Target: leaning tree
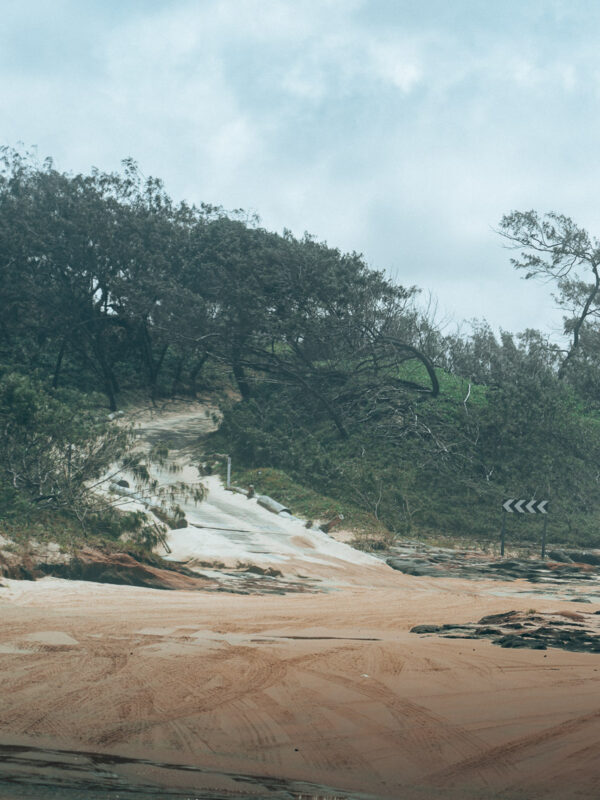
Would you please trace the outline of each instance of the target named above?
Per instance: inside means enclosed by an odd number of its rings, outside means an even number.
[[[513,211],[502,218],[498,232],[508,243],[509,247],[521,251],[519,256],[510,260],[514,267],[526,271],[525,279],[540,278],[554,282],[559,290],[554,299],[569,313],[565,320],[565,332],[571,339],[559,369],[559,377],[563,377],[567,366],[580,347],[585,326],[600,318],[600,241],[590,236],[586,230],[578,226],[567,216],[551,212],[541,216],[535,210],[525,212]]]

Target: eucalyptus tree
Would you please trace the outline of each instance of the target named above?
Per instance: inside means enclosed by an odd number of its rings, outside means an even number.
[[[253,398],[257,383],[283,388],[292,402],[317,414],[326,414],[342,438],[348,438],[348,426],[356,415],[356,406],[375,398],[374,386],[388,385],[390,391],[409,388],[436,395],[439,389],[433,364],[408,338],[400,320],[408,313],[416,290],[394,286],[382,274],[369,269],[358,253],[345,254],[307,235],[297,240],[289,231],[280,236],[229,218],[220,218],[198,232],[198,257],[206,285],[198,289],[214,304],[217,336],[210,345],[212,353],[230,365],[243,401]],[[429,388],[401,376],[399,366],[408,359],[417,359],[424,365]]]
[[[111,237],[115,209],[109,209],[89,177],[77,176],[71,178],[57,172],[48,161],[40,168],[27,164],[13,154],[0,187],[0,252],[18,274],[21,293],[19,318],[14,331],[28,331],[32,359],[44,352],[54,358],[54,384],[58,379],[66,351],[75,351],[83,365],[97,373],[113,408],[118,387],[113,365],[113,351],[118,347],[119,323],[112,310],[111,283],[118,268],[106,251],[106,243]]]
[[[145,383],[153,398],[156,394],[160,375],[169,356],[177,369],[177,361],[206,335],[206,319],[203,310],[203,298],[185,284],[192,252],[190,245],[193,230],[202,225],[206,210],[172,202],[158,179],[143,179],[134,162],[127,161],[123,173],[103,173],[94,169],[90,175],[69,175],[58,172],[49,160],[41,165],[26,156],[4,149],[0,177],[0,301],[3,311],[0,327],[0,348],[5,360],[50,375],[53,386],[58,386],[67,367],[77,386],[103,390],[113,411],[117,406],[121,380],[128,384]]]
[[[510,259],[514,267],[525,271],[525,279],[537,278],[552,281],[558,289],[556,300],[567,312],[564,329],[571,341],[559,367],[559,376],[563,377],[566,369],[580,346],[585,325],[600,319],[600,242],[567,216],[551,212],[541,216],[535,210],[525,212],[514,211],[503,217],[500,223],[499,233],[508,242],[510,247],[521,251],[518,257]]]

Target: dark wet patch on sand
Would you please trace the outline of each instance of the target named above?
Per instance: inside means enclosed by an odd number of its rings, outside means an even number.
[[[142,800],[146,798],[185,798],[199,800],[231,800],[248,797],[262,797],[274,800],[292,800],[303,797],[336,800],[373,800],[369,795],[333,789],[322,785],[303,781],[291,781],[276,777],[222,772],[192,765],[180,764],[91,752],[31,747],[22,745],[0,744],[0,797],[5,798],[35,798],[39,800],[97,800],[123,798],[130,800]]]

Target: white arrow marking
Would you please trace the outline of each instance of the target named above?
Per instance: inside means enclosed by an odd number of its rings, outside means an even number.
[[[535,513],[536,509],[536,501],[534,500],[530,500],[525,507],[526,511],[530,513]]]
[[[545,507],[549,501],[545,500],[539,502],[538,507],[538,511],[541,513],[546,514],[548,513],[545,508]]]
[[[515,510],[520,513],[524,513],[524,511],[522,507],[526,500],[519,500],[515,505]]]
[[[513,513],[512,503],[515,502],[513,498],[506,500],[503,504],[503,509],[508,512]]]

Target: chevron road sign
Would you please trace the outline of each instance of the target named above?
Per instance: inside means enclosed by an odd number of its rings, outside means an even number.
[[[544,518],[541,554],[543,559],[545,556],[548,516],[547,518],[549,500],[533,500],[511,498],[506,500],[502,504],[502,508],[503,512],[525,514],[544,514]],[[501,555],[504,557],[507,513],[502,513],[501,546]]]
[[[502,507],[504,511],[512,513],[516,512],[521,513],[535,513],[548,514],[547,507],[549,500],[531,500],[510,498],[503,502]]]

